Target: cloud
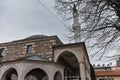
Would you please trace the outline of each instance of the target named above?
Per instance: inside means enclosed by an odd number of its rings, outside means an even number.
[[[65,30],[65,28],[62,23],[57,20],[52,14],[37,2],[37,0],[0,0],[0,31],[0,37],[2,37],[2,39],[0,39],[0,42],[4,42],[13,40],[25,37],[28,35],[42,33],[49,35],[57,35],[63,37]],[[56,12],[53,9],[53,0],[45,0],[41,2],[47,7],[54,12]]]

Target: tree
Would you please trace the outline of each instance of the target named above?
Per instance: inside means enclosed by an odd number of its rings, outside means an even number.
[[[91,55],[93,56],[97,55],[101,56],[98,58],[100,58],[106,53],[110,50],[117,50],[119,52],[118,50],[120,50],[120,0],[55,0],[56,2],[55,7],[59,13],[65,15],[67,20],[69,19],[69,20],[74,18],[74,16],[73,14],[75,10],[77,11],[79,20],[81,25],[81,27],[79,31],[80,35],[82,35],[82,40],[89,42],[91,50],[92,49],[97,49],[94,51],[96,52]],[[72,27],[70,28],[71,32],[74,32]]]

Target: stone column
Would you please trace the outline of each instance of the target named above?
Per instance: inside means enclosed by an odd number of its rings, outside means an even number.
[[[18,76],[18,80],[24,80],[24,74],[23,76],[22,71],[20,71]]]
[[[18,73],[18,80],[24,80],[24,78],[26,74],[24,73],[26,73],[25,69],[26,71],[26,66],[23,64],[21,63],[17,66],[19,66],[18,70],[19,68]]]
[[[85,66],[83,61],[81,61],[80,63],[79,61],[80,72],[81,80],[86,80],[86,75]]]
[[[54,80],[54,74],[52,72],[48,74],[48,80]]]

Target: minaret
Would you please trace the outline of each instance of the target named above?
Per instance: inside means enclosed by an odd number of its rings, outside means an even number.
[[[78,17],[79,15],[78,14],[78,10],[76,9],[76,5],[73,5],[73,26],[72,24],[74,34],[74,38],[75,42],[81,42],[80,29],[81,29]]]

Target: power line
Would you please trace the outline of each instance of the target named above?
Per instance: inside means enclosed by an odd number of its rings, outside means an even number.
[[[68,27],[65,23],[58,18],[53,12],[49,9],[39,0],[37,0],[40,5],[41,3],[41,7],[42,6],[49,12],[60,22],[66,27]]]

